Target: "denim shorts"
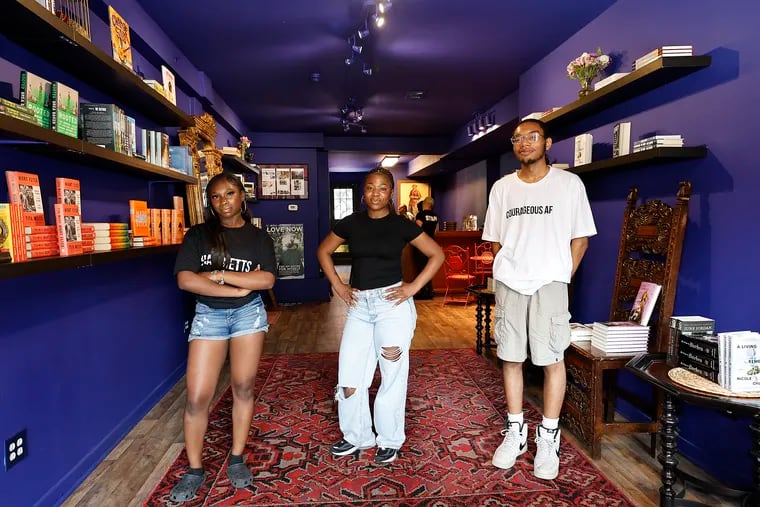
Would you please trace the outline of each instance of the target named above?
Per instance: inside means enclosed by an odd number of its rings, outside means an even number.
[[[195,314],[189,334],[188,341],[195,339],[216,340],[225,340],[239,336],[254,334],[260,332],[267,332],[269,328],[266,311],[260,295],[242,307],[229,309],[214,309],[202,303],[196,303]]]

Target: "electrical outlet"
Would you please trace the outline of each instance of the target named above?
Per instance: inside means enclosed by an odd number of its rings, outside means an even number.
[[[29,448],[28,450],[27,433],[25,428],[13,436],[5,440],[4,452],[3,454],[4,458],[3,462],[5,470],[8,471],[19,462],[28,456]]]

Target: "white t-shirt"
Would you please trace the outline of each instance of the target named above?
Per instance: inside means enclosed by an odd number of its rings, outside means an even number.
[[[563,170],[550,167],[548,174],[538,182],[526,183],[519,179],[516,172],[503,177],[492,186],[482,236],[483,240],[499,242],[502,246],[494,260],[493,269],[494,277],[514,290],[526,295],[532,295],[542,286],[553,281],[569,283],[572,273],[572,259],[570,245],[572,239],[596,235],[596,230],[584,185],[577,175]]]

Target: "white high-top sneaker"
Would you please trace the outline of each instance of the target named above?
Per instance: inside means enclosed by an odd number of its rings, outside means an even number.
[[[538,478],[547,480],[551,480],[557,477],[559,469],[559,464],[560,432],[559,428],[552,430],[546,428],[540,425],[536,426],[536,435],[535,440],[537,449],[534,461],[534,475]]]
[[[507,469],[513,467],[517,457],[527,450],[527,442],[528,430],[527,423],[507,422],[507,428],[500,431],[504,437],[503,441],[493,454],[492,463],[496,468]]]

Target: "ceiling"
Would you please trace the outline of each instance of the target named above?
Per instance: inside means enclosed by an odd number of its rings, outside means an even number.
[[[217,0],[211,4],[206,0],[136,0],[194,65],[209,77],[218,95],[233,109],[251,132],[315,132],[330,136],[391,136],[395,137],[451,136],[477,113],[485,111],[517,88],[519,75],[611,5],[615,0],[522,0],[393,0],[382,29],[375,28],[370,16],[376,9],[374,0]],[[353,127],[344,133],[340,109],[352,96],[363,112],[364,133]],[[364,47],[357,61],[349,67],[344,62],[352,53],[348,39],[364,24],[367,19],[371,35],[357,41]],[[423,92],[422,100],[407,99],[408,92]],[[373,71],[371,76],[364,75],[364,64]]]

